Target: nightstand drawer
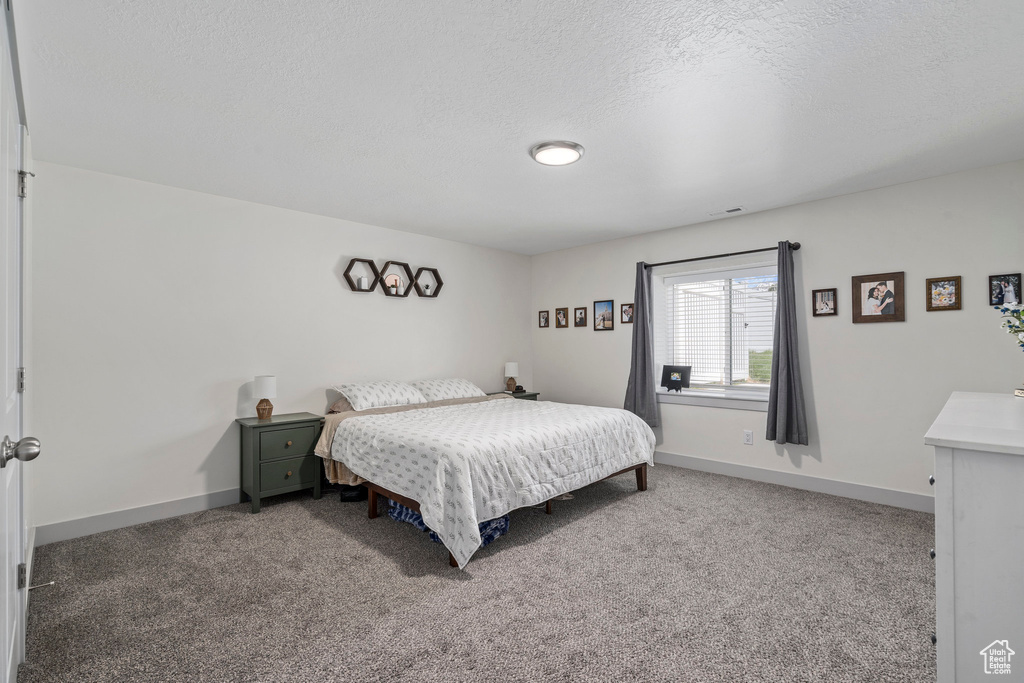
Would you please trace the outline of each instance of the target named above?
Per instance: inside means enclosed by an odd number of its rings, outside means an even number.
[[[302,487],[313,484],[318,473],[319,457],[313,456],[304,456],[265,463],[260,465],[260,491],[265,492],[292,486]]]
[[[318,434],[318,427],[311,425],[292,428],[260,432],[260,438],[259,449],[261,461],[282,457],[306,455],[313,452]]]

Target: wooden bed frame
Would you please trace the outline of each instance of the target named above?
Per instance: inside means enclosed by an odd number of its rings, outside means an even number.
[[[378,500],[381,495],[417,512],[421,510],[417,501],[393,492],[369,481],[365,481],[362,485],[368,490],[368,518],[373,519],[378,518]],[[638,491],[647,491],[647,463],[640,464],[629,467],[598,480],[601,481],[630,472],[635,470],[636,482]],[[552,513],[552,498],[545,502],[545,510],[548,515]],[[449,565],[456,568],[458,565],[453,555],[449,551]]]

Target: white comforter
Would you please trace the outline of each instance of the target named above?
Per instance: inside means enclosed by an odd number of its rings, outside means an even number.
[[[638,463],[653,464],[655,437],[650,427],[634,414],[618,409],[521,400],[501,400],[349,418],[340,424],[331,446],[331,457],[342,462],[357,475],[418,502],[425,524],[436,532],[462,568],[481,545],[478,523],[502,516],[515,508],[538,504],[560,494],[575,490]]]

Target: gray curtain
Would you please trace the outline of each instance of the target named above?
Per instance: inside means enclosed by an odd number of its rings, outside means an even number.
[[[656,394],[656,381],[654,367],[654,344],[652,313],[653,301],[651,272],[644,262],[637,262],[636,269],[631,367],[623,408],[636,414],[652,427],[659,426],[658,408]]]
[[[766,439],[782,443],[808,444],[808,438],[804,399],[799,365],[793,256],[793,248],[787,240],[778,244],[778,305],[775,321],[770,394],[768,407]]]

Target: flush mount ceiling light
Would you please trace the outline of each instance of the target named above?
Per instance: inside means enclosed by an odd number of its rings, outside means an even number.
[[[580,159],[585,149],[577,143],[566,141],[552,141],[538,144],[531,148],[530,155],[539,163],[551,166],[561,166],[570,164]]]

